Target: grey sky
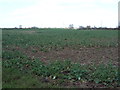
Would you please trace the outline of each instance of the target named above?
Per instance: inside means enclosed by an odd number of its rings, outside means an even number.
[[[91,26],[95,26],[100,27],[98,26],[109,27],[117,27],[118,23],[118,1],[120,0],[0,0],[0,27],[17,27],[20,25],[22,25],[24,27],[29,27],[33,26],[42,27],[68,27],[69,24],[74,24],[75,27],[81,26],[85,26],[89,25]]]

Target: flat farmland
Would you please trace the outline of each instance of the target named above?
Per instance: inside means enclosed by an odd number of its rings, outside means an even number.
[[[25,29],[7,30],[3,29],[5,30],[2,30],[2,51],[3,73],[3,87],[6,88],[12,88],[16,87],[25,88],[43,88],[41,87],[50,88],[57,88],[61,87],[68,88],[73,88],[77,87],[81,88],[98,87],[116,87],[119,85],[118,81],[119,77],[118,72],[118,47],[119,43],[118,38],[118,31],[116,30],[83,30],[61,29]]]

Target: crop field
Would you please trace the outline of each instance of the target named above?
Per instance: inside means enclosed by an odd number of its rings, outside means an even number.
[[[3,82],[3,88],[87,88],[96,87],[100,88],[109,87],[116,87],[120,86],[119,79],[120,78],[118,74],[118,47],[119,43],[118,38],[118,30],[81,30],[63,29],[47,28],[45,29],[26,29],[2,30],[2,73],[3,79],[2,84]]]

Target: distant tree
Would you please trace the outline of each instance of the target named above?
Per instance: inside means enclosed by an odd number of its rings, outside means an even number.
[[[34,29],[38,29],[38,27],[34,26],[30,28]]]
[[[117,27],[120,29],[120,26]]]
[[[83,26],[79,26],[79,29],[84,29],[84,27]]]
[[[22,25],[19,25],[19,28],[22,29]]]
[[[90,26],[85,27],[88,29],[89,29],[92,27]]]
[[[72,25],[71,23],[69,26],[70,29],[73,29],[74,27],[73,23]]]

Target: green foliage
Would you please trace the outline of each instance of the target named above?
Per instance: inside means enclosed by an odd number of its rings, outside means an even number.
[[[4,79],[3,77],[2,85],[3,89],[6,88],[57,88],[59,87],[50,83],[41,82],[40,80],[40,76],[39,78],[29,73],[25,73],[18,70],[14,68],[3,68],[3,75]]]
[[[98,67],[94,66],[94,71],[91,75],[91,80],[95,81],[96,83],[100,83],[107,84],[117,81],[118,77],[118,70],[116,66],[114,66],[111,64],[106,65],[100,64],[101,65],[96,66]]]
[[[26,56],[22,53],[18,51],[13,51],[7,50],[3,50],[2,53],[2,58],[4,59],[8,59],[6,60],[10,59],[14,59],[17,58],[17,59],[21,58],[25,58]]]
[[[71,68],[71,72],[70,75],[74,77],[73,78],[77,80],[86,79],[88,74],[89,74],[89,70],[88,72],[87,68],[84,68],[86,67],[79,65],[81,64],[73,64]]]
[[[94,31],[84,30],[74,30],[56,29],[46,29],[28,30],[24,30],[20,29],[22,30],[3,30],[3,47],[5,47],[5,48],[10,45],[11,46],[15,46],[24,47],[24,48],[28,47],[28,48],[32,46],[39,47],[41,51],[47,52],[53,49],[62,49],[64,47],[78,48],[81,47],[117,47],[118,45],[118,31],[99,30]]]
[[[48,72],[47,68],[41,61],[36,59],[37,60],[32,61],[31,64],[31,72],[39,76],[48,76],[49,73]]]
[[[50,77],[52,77],[54,79],[58,78],[62,78],[66,79],[67,76],[70,71],[71,62],[69,60],[61,61],[55,60],[57,61],[51,62],[48,66],[48,71],[50,71]]]

